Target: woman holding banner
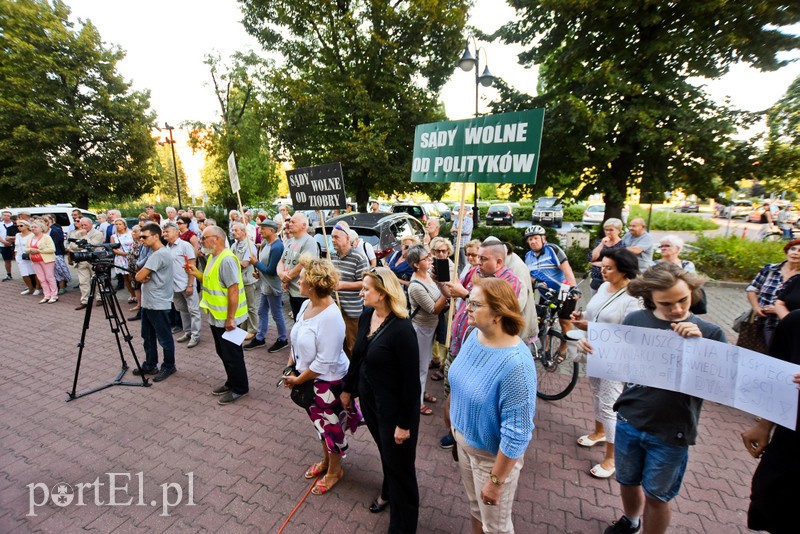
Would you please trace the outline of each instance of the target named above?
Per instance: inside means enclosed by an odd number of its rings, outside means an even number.
[[[585,313],[578,311],[572,313],[573,324],[578,330],[586,331],[590,322],[611,323],[620,324],[628,314],[641,308],[639,300],[627,294],[627,287],[630,281],[638,275],[638,260],[634,254],[623,248],[606,248],[600,252],[597,258],[600,262],[600,270],[604,283],[597,288],[596,293],[588,304]],[[592,392],[595,418],[595,428],[593,433],[581,436],[577,440],[578,445],[588,448],[605,441],[606,451],[603,461],[591,468],[590,474],[597,478],[609,478],[615,474],[614,449],[616,418],[613,406],[623,389],[623,382],[589,377],[589,384]],[[578,341],[578,350],[581,351],[585,336]]]

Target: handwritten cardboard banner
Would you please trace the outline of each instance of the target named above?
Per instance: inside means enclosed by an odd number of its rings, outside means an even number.
[[[796,427],[798,408],[798,386],[792,382],[794,374],[800,373],[800,366],[736,346],[702,338],[684,338],[671,331],[612,324],[590,323],[587,337],[594,350],[587,360],[587,374],[594,377],[638,384],[684,393],[739,409],[792,429]]]
[[[237,193],[240,189],[240,185],[236,163],[235,156],[232,151],[227,160],[227,164],[229,173],[229,179],[231,187],[233,193]]]

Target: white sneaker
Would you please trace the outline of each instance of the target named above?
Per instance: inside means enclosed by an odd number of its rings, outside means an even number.
[[[19,293],[22,295],[27,295],[31,293],[32,292],[28,289],[26,289],[22,291]]]
[[[39,301],[39,304],[47,303],[49,300],[49,299],[47,296]]]
[[[58,301],[58,297],[53,297],[49,299],[48,303],[54,303]]]
[[[33,295],[41,295],[42,293],[42,291],[38,289],[33,292]]]
[[[198,345],[199,343],[199,339],[197,338],[191,338],[187,345],[187,348],[192,348]]]

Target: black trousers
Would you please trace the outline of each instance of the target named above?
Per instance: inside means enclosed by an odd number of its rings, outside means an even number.
[[[293,318],[296,322],[300,309],[302,305],[307,300],[307,297],[297,297],[289,296],[289,300],[290,306],[292,312]]]
[[[224,327],[217,327],[210,325],[215,345],[216,351],[222,362],[226,371],[227,379],[225,385],[231,388],[234,393],[241,394],[246,394],[249,390],[249,386],[247,373],[242,346],[233,343],[222,338],[222,334],[226,331]]]
[[[394,438],[395,427],[384,422],[386,418],[378,415],[374,395],[363,385],[359,388],[361,409],[369,430],[379,450],[383,472],[383,480],[381,498],[390,502],[390,517],[389,534],[404,534],[415,533],[417,528],[419,505],[419,493],[416,475],[415,463],[418,429],[411,429],[411,437],[400,445],[396,444]]]

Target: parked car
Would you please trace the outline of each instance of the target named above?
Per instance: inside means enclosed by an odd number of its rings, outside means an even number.
[[[326,232],[330,241],[330,234],[336,223],[345,222],[358,233],[359,237],[372,245],[379,260],[383,260],[400,247],[400,238],[414,234],[421,240],[426,232],[423,225],[419,220],[404,212],[391,214],[381,213],[358,213],[344,214],[325,221]],[[315,237],[323,254],[327,254],[327,244],[323,241],[322,228],[315,228]]]
[[[57,224],[61,226],[65,234],[72,223],[72,213],[73,209],[78,209],[67,203],[61,204],[41,206],[13,208],[5,208],[4,210],[10,211],[12,215],[17,215],[21,212],[29,212],[33,217],[47,214],[51,214],[55,216]],[[94,224],[97,220],[96,213],[81,209],[82,216],[90,218]]]
[[[434,204],[430,203],[422,203],[418,204],[414,203],[397,203],[392,208],[392,213],[407,213],[420,221],[424,224],[429,217],[436,217],[441,219],[441,214]]]
[[[719,211],[719,216],[723,218],[728,218],[730,214],[731,218],[747,217],[753,210],[753,203],[749,200],[734,200],[730,205],[721,207]]]
[[[595,225],[602,224],[605,220],[605,204],[595,204],[587,207],[582,216],[582,221],[584,225]],[[623,224],[627,222],[629,215],[629,208],[625,205],[622,210],[622,216]]]
[[[448,223],[452,221],[452,211],[445,203],[441,202],[433,202],[434,206],[436,207],[439,212],[441,217],[444,221]]]
[[[554,226],[560,228],[563,222],[563,206],[557,197],[540,197],[535,204],[532,213],[532,223],[535,225]]]
[[[490,206],[486,214],[486,225],[512,225],[513,227],[514,221],[513,212],[511,206],[507,204],[497,204]]]
[[[686,200],[679,203],[679,204],[675,209],[676,212],[685,213],[699,213],[699,202]]]

